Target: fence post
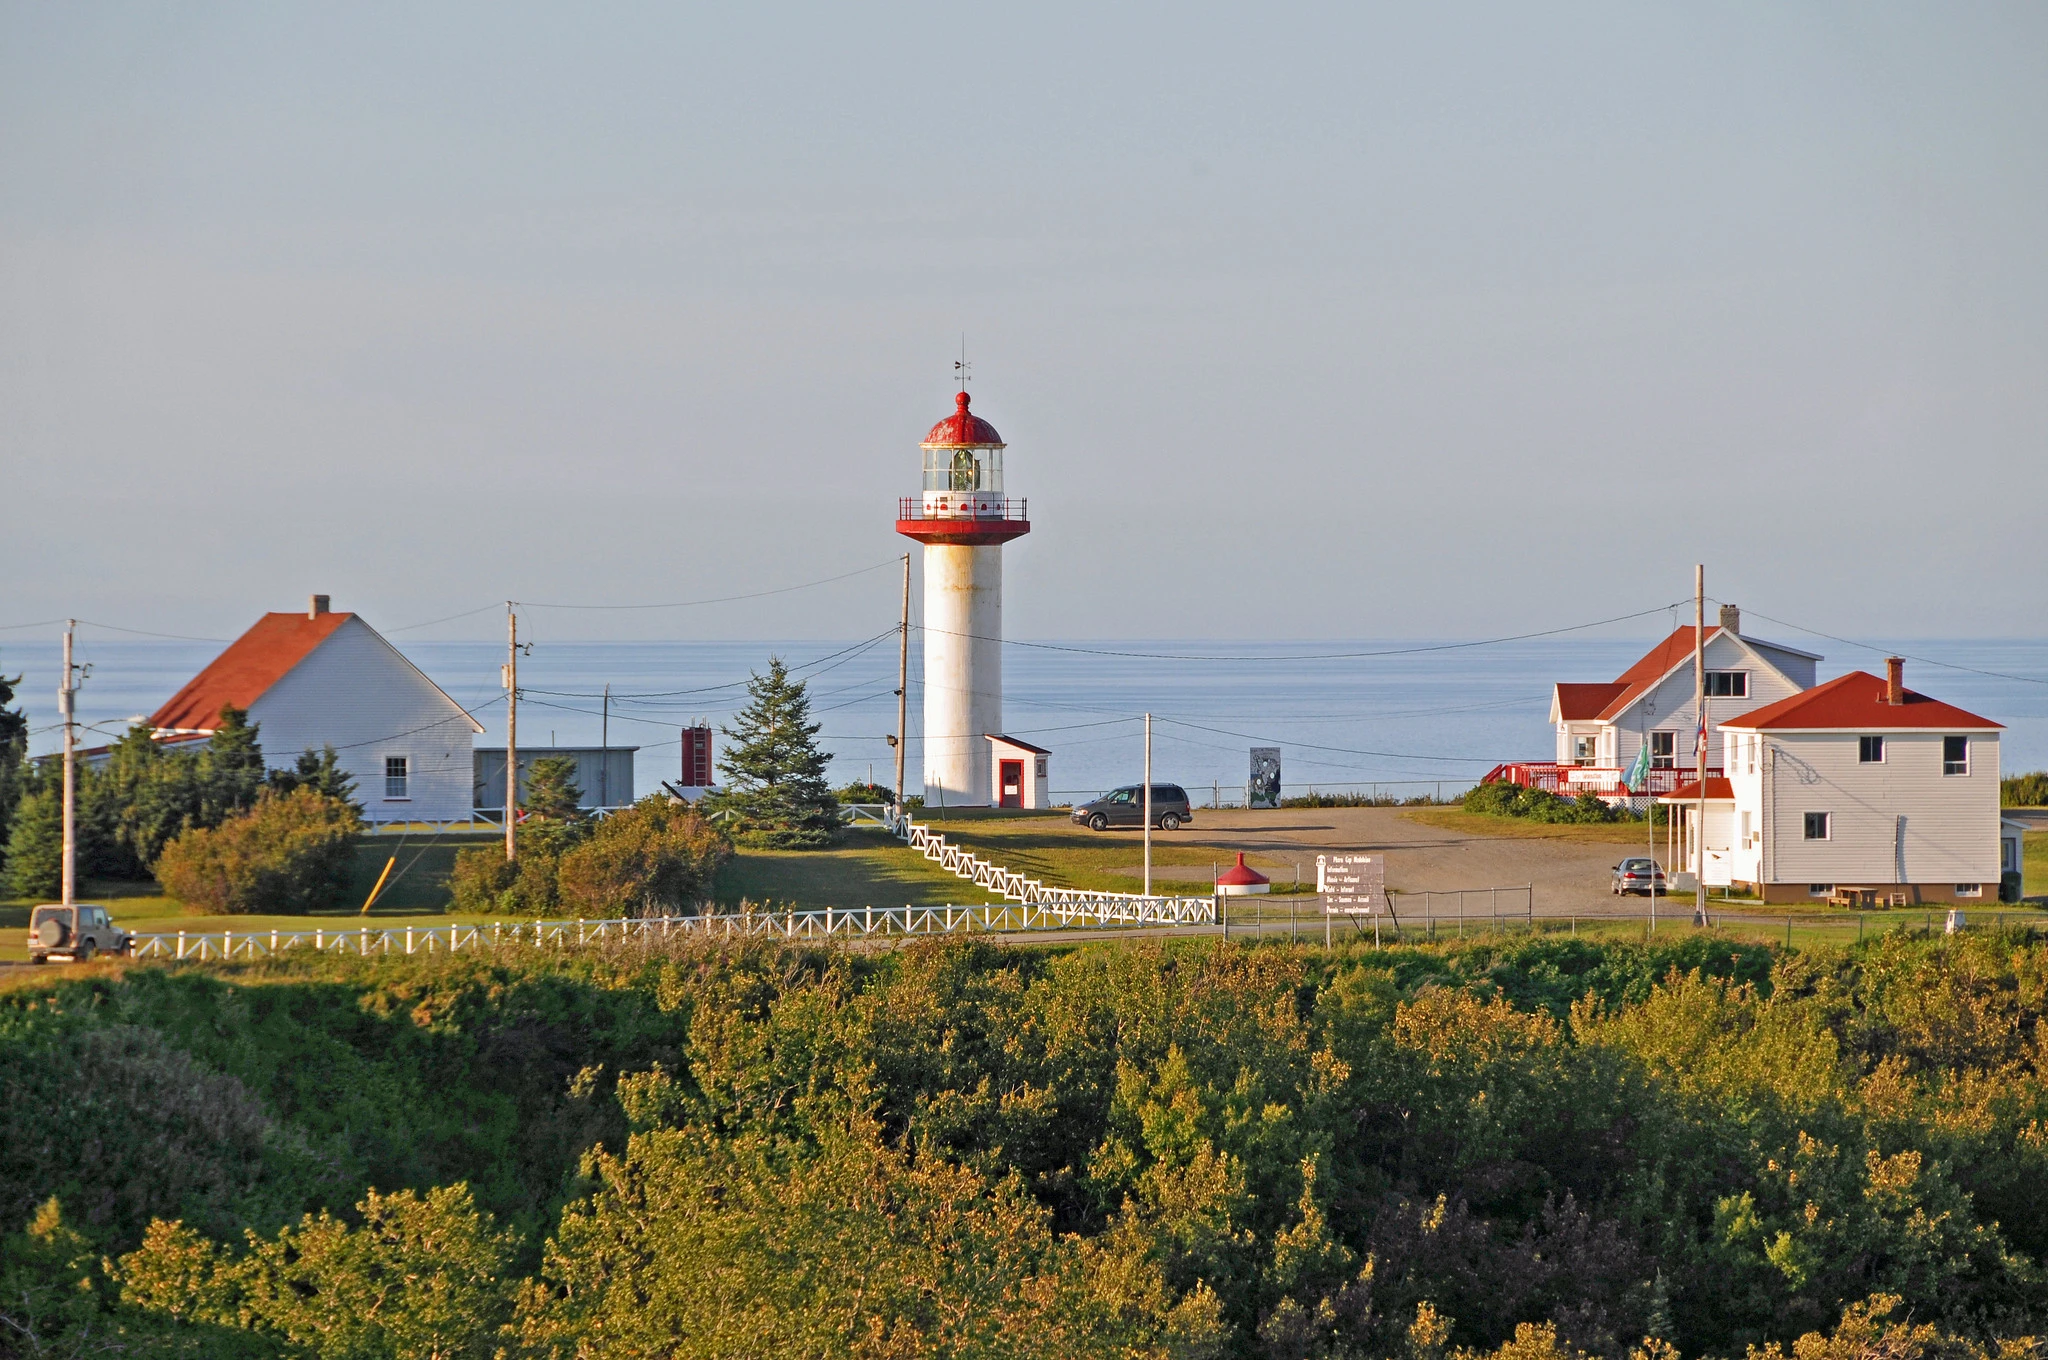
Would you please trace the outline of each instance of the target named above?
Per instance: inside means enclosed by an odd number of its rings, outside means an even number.
[[[405,931],[405,953],[409,956],[414,952],[413,927],[408,924]]]
[[[176,958],[181,960],[185,957],[186,947],[186,931],[181,928],[178,932],[178,938]]]

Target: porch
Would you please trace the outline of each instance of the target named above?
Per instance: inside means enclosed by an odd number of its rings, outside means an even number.
[[[1482,778],[1482,783],[1500,782],[1541,789],[1567,798],[1589,793],[1609,799],[1646,796],[1664,797],[1695,781],[1693,767],[1650,768],[1642,787],[1630,788],[1624,780],[1625,771],[1619,767],[1560,764],[1556,762],[1515,762],[1498,765]],[[1707,778],[1718,779],[1724,774],[1719,767],[1707,767]]]

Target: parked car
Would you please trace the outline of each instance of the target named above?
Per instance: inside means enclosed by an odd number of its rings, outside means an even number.
[[[31,964],[43,964],[52,958],[83,962],[100,953],[122,955],[132,950],[133,936],[113,923],[104,907],[96,904],[43,904],[32,909],[29,935],[29,952]]]
[[[1656,891],[1667,891],[1665,872],[1652,859],[1638,857],[1626,859],[1614,866],[1611,890],[1614,895],[1640,894],[1649,895],[1654,887]]]
[[[1144,816],[1144,785],[1132,785],[1117,788],[1089,802],[1075,806],[1070,819],[1097,831],[1118,827],[1140,827]],[[1153,826],[1161,830],[1173,831],[1193,821],[1191,805],[1185,790],[1177,785],[1156,783],[1151,786]]]

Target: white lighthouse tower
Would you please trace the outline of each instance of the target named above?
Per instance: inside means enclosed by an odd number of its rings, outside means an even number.
[[[1027,502],[1005,496],[1002,464],[1005,445],[992,425],[971,413],[969,393],[957,394],[955,411],[932,428],[923,443],[922,494],[900,501],[897,531],[924,544],[924,787],[928,806],[985,806],[992,802],[990,737],[1002,733],[1002,545],[1029,532]]]

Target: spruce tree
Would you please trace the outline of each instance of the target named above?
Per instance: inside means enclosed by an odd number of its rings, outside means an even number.
[[[24,767],[28,743],[28,725],[25,713],[18,707],[8,707],[22,678],[0,675],[0,871],[4,871],[6,846],[14,810],[25,792]]]
[[[576,762],[568,757],[551,756],[536,759],[528,769],[520,807],[530,819],[537,818],[566,823],[578,820],[582,791],[574,781]]]
[[[8,895],[20,898],[49,899],[61,890],[62,840],[61,791],[44,787],[24,796],[16,807],[8,841],[6,879]]]
[[[252,808],[265,782],[265,763],[259,742],[259,727],[248,722],[246,711],[228,704],[221,709],[217,726],[199,760],[200,788],[200,810],[195,824],[211,828],[220,825],[229,815]]]
[[[821,725],[811,721],[805,682],[791,679],[781,658],[771,658],[767,675],[754,674],[748,683],[749,701],[730,728],[720,728],[728,743],[717,768],[726,782],[724,790],[708,799],[711,815],[723,820],[741,843],[776,848],[813,848],[830,844],[840,825],[839,807],[824,778],[829,757],[814,741]]]
[[[333,745],[328,745],[318,752],[308,748],[298,757],[294,770],[271,770],[267,777],[268,785],[281,794],[288,794],[298,788],[305,787],[354,807],[359,817],[363,815],[365,808],[354,798],[354,778],[339,767],[337,753]]]

